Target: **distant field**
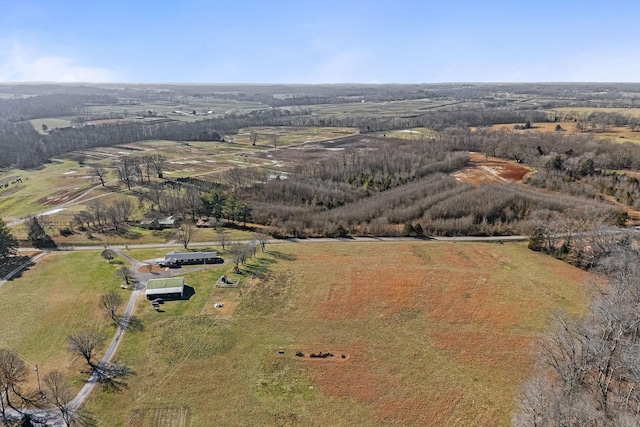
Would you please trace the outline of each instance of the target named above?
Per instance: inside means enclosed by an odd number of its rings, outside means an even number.
[[[71,200],[93,185],[88,168],[81,168],[77,162],[69,160],[54,160],[41,169],[35,170],[12,170],[0,172],[0,182],[6,179],[11,179],[8,187],[0,189],[0,211],[3,218],[19,217],[37,214]],[[97,195],[103,190],[98,190],[93,196]],[[21,178],[21,182],[16,182],[17,178]]]
[[[109,188],[97,188],[87,199],[104,196],[108,193],[114,193],[110,197],[124,190],[115,180],[115,172],[110,169],[118,158],[125,155],[145,155],[157,153],[166,157],[165,176],[169,178],[190,177],[203,177],[216,180],[224,180],[224,172],[234,167],[260,167],[272,174],[282,174],[285,166],[279,159],[281,152],[291,145],[325,141],[357,134],[357,130],[352,128],[300,128],[286,127],[268,128],[255,128],[259,135],[256,147],[252,146],[249,139],[250,131],[245,129],[229,137],[230,142],[143,141],[120,146],[104,147],[83,151],[87,165],[97,163],[108,169]],[[56,159],[37,170],[14,170],[0,171],[0,184],[8,183],[8,187],[0,186],[0,214],[4,220],[40,214],[68,202],[99,182],[91,176],[91,168],[78,165],[71,154],[69,158]],[[68,220],[62,212],[58,218],[52,217],[54,222],[66,225]],[[274,149],[270,137],[277,133],[278,149]],[[82,204],[77,204],[68,211],[76,211],[84,208]]]
[[[413,129],[395,130],[383,132],[379,132],[378,135],[393,138],[400,138],[405,139],[416,140],[427,139],[431,137],[434,137],[438,134],[434,131],[426,128],[411,128]]]
[[[486,156],[480,153],[470,153],[469,158],[471,165],[459,171],[452,174],[458,181],[472,184],[476,186],[487,183],[520,182],[528,173],[533,172],[531,168],[518,163],[514,161],[509,161],[493,157]]]
[[[549,111],[556,111],[560,113],[570,113],[585,114],[587,115],[595,112],[616,113],[626,116],[636,117],[640,117],[640,108],[602,108],[580,107],[563,107],[559,108],[555,108]]]
[[[87,406],[104,425],[121,426],[159,426],[171,419],[189,417],[189,426],[208,426],[216,419],[226,425],[405,425],[427,426],[509,425],[515,394],[521,382],[528,378],[533,361],[530,346],[536,335],[544,329],[551,311],[563,307],[577,315],[583,313],[588,296],[588,274],[549,257],[528,251],[525,244],[416,243],[329,243],[273,244],[243,269],[263,278],[256,280],[246,273],[239,289],[214,289],[213,284],[229,267],[186,274],[187,284],[196,290],[190,301],[164,303],[164,313],[156,313],[148,303],[139,304],[138,314],[145,324],[144,332],[126,337],[118,357],[137,371],[128,389],[120,393],[95,392]],[[310,353],[329,352],[334,356],[312,359]],[[214,302],[225,302],[223,310],[212,307]]]
[[[519,132],[530,132],[534,131],[543,132],[557,132],[555,129],[558,124],[562,127],[563,131],[560,131],[564,134],[581,134],[576,128],[575,122],[542,122],[540,123],[532,123],[533,128],[528,130],[515,130],[514,127],[517,124],[503,124],[491,126],[495,129],[504,129]],[[640,143],[640,132],[632,132],[628,127],[617,127],[611,126],[607,128],[606,132],[586,132],[582,134],[589,134],[604,139],[611,139],[620,142],[629,142]],[[520,125],[523,123],[516,123]]]
[[[301,128],[289,127],[254,127],[249,129],[240,129],[237,135],[230,135],[229,138],[235,143],[251,145],[250,135],[252,131],[256,131],[258,138],[256,142],[256,146],[262,146],[273,147],[273,137],[276,136],[278,148],[296,144],[322,141],[335,138],[344,137],[360,133],[354,128],[324,127]]]
[[[139,102],[130,104],[124,103],[116,105],[98,106],[87,107],[87,115],[89,119],[104,118],[124,118],[128,120],[137,120],[136,117],[140,117],[152,112],[154,117],[150,118],[164,117],[182,121],[193,121],[206,119],[218,114],[245,114],[252,111],[266,109],[267,106],[258,102],[248,101],[239,101],[221,98],[205,98],[181,97],[173,101]],[[207,113],[213,110],[213,114]],[[195,116],[192,111],[196,111]]]
[[[67,119],[59,118],[48,118],[44,119],[36,119],[30,120],[31,124],[33,125],[34,129],[43,134],[47,133],[42,128],[43,124],[47,126],[48,130],[58,128],[62,128],[71,126],[71,121]]]
[[[446,109],[455,106],[459,106],[468,107],[473,105],[480,107],[481,103],[451,101],[436,101],[429,99],[416,99],[414,100],[407,100],[383,102],[364,102],[333,104],[319,104],[307,107],[315,114],[325,116],[349,117],[354,116],[372,115],[382,117],[390,117],[407,116],[423,114],[428,111]]]

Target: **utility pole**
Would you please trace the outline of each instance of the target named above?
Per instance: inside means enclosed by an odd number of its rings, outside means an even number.
[[[40,382],[38,365],[36,363],[34,371],[35,370],[36,373],[38,386],[38,387],[41,398],[44,398],[44,395],[41,389],[41,385]]]

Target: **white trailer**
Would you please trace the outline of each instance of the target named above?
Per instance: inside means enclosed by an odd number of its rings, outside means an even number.
[[[223,260],[219,256],[218,258],[217,252],[183,252],[171,251],[166,254],[163,261],[160,265],[171,267],[190,264],[201,264],[208,263],[212,264],[219,263]]]

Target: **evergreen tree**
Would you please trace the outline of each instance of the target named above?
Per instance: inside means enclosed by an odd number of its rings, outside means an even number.
[[[37,217],[32,217],[26,221],[26,223],[28,230],[28,240],[34,247],[39,248],[51,248],[56,246],[53,240],[46,232],[40,223]]]
[[[0,261],[9,255],[13,255],[17,252],[18,244],[17,240],[5,222],[0,218]]]
[[[407,237],[415,234],[415,229],[411,222],[406,222],[403,229],[403,236]]]

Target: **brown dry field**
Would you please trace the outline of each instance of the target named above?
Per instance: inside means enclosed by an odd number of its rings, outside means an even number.
[[[146,410],[137,410],[132,413],[129,422],[129,427],[187,427],[189,424],[189,407],[181,407],[179,408],[161,408]]]
[[[581,133],[576,128],[575,122],[541,122],[539,123],[532,123],[533,128],[528,130],[518,130],[514,129],[515,124],[503,124],[493,125],[492,128],[497,129],[502,129],[517,132],[557,132],[555,129],[558,124],[563,128],[562,133],[571,135],[580,134],[591,134],[599,138],[604,138],[611,139],[618,142],[640,142],[640,133],[631,131],[628,127],[619,127],[611,126],[607,128],[606,132],[590,132]]]
[[[181,304],[167,303],[160,314],[142,303],[137,314],[145,322],[145,333],[127,336],[118,358],[137,372],[123,393],[98,393],[88,407],[102,419],[110,419],[113,425],[136,425],[136,411],[170,407],[189,407],[190,426],[209,426],[213,416],[225,425],[305,425],[501,426],[509,424],[519,386],[530,376],[535,354],[533,343],[554,310],[565,308],[574,315],[582,314],[590,293],[589,274],[549,257],[529,251],[524,243],[490,244],[427,242],[391,242],[383,243],[341,242],[333,243],[288,243],[267,245],[267,252],[245,269],[267,268],[265,278],[238,288],[224,289],[211,288],[221,271],[197,272],[199,282],[186,276],[197,292],[192,300]],[[334,357],[319,359],[294,356],[299,350],[307,356],[312,352],[332,352]],[[218,311],[210,305],[224,300],[226,310]],[[286,288],[273,281],[273,277],[286,278]]]
[[[476,186],[487,183],[520,182],[529,173],[533,171],[530,167],[511,161],[485,155],[481,153],[473,152],[469,152],[469,160],[472,165],[452,174],[459,182],[474,184]]]
[[[335,324],[336,332],[348,325],[363,332],[342,343],[325,333],[315,337],[320,345],[312,346],[313,335],[305,337],[303,349],[349,354],[347,363],[302,362],[323,393],[338,399],[351,399],[370,410],[376,423],[402,425],[508,425],[513,396],[532,365],[530,349],[536,330],[542,326],[551,308],[568,303],[574,311],[586,297],[581,286],[587,276],[584,272],[526,251],[522,245],[424,244],[408,243],[354,248],[350,245],[335,247],[332,253],[318,253],[309,245],[296,255],[307,260],[300,272],[302,282],[318,284],[314,292],[304,297],[316,302],[310,309],[320,323]],[[542,278],[547,274],[553,275],[558,288]]]

